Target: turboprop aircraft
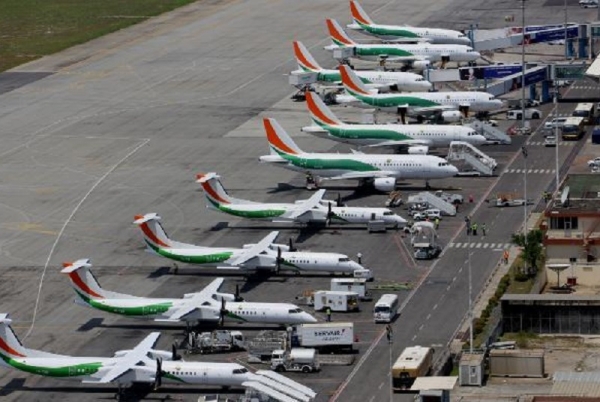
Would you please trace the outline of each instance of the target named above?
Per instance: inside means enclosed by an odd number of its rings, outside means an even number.
[[[427,91],[431,89],[432,85],[429,81],[425,80],[421,75],[409,72],[375,71],[362,70],[356,72],[360,79],[370,88],[376,88],[380,91]],[[335,69],[323,69],[300,41],[293,41],[294,52],[298,65],[300,71],[307,72],[318,73],[317,78],[318,82],[338,84],[341,88],[341,76],[339,70]]]
[[[404,25],[383,25],[374,23],[357,1],[350,0],[350,5],[351,15],[354,23],[347,25],[348,28],[362,31],[362,32],[379,38],[387,42],[412,42],[425,41],[436,44],[453,44],[470,45],[471,41],[464,33],[454,30],[435,28],[415,27]]]
[[[222,286],[224,279],[220,278],[215,279],[206,287],[198,293],[185,294],[183,298],[175,299],[138,297],[105,290],[101,287],[92,272],[89,259],[81,259],[71,263],[64,263],[61,272],[67,274],[78,297],[74,300],[79,304],[111,313],[137,318],[151,319],[158,322],[184,322],[188,323],[217,322],[221,325],[226,321],[242,323],[253,323],[285,325],[317,322],[316,319],[293,304],[283,303],[263,303],[247,302],[240,298],[238,287],[235,294],[219,293],[218,289]]]
[[[431,63],[442,62],[442,68],[447,63],[451,61],[456,62],[469,62],[474,61],[480,58],[480,54],[469,46],[452,44],[430,44],[426,43],[410,44],[359,44],[350,38],[336,21],[332,19],[327,19],[327,25],[333,44],[325,47],[326,50],[332,51],[337,48],[342,48],[346,47],[351,49],[351,53],[350,57],[358,58],[363,60],[397,62],[403,63],[412,69],[422,70],[426,69]]]
[[[381,110],[395,112],[401,115],[407,114],[412,115],[440,114],[444,120],[453,121],[462,114],[468,116],[469,111],[479,112],[496,110],[502,107],[502,101],[497,99],[492,95],[486,92],[471,91],[459,92],[415,92],[408,94],[379,94],[367,88],[360,80],[349,66],[339,66],[344,86],[349,95],[364,104]],[[336,102],[348,101],[348,95],[336,95]]]
[[[388,227],[403,228],[406,224],[406,220],[386,208],[354,207],[342,206],[340,201],[336,202],[323,200],[325,190],[318,190],[309,200],[302,200],[295,203],[261,203],[244,200],[231,197],[221,183],[217,174],[212,172],[205,174],[197,174],[197,181],[201,185],[208,202],[206,207],[235,216],[252,219],[267,220],[274,222],[313,224],[327,224],[331,222],[343,224],[366,224],[372,220],[383,220]]]
[[[77,357],[56,354],[25,348],[19,340],[11,327],[12,320],[8,318],[8,314],[0,314],[0,365],[18,370],[26,373],[77,381],[87,385],[114,384],[118,387],[117,400],[122,396],[124,387],[137,383],[153,384],[156,390],[162,383],[230,387],[251,387],[259,382],[269,391],[285,394],[307,402],[317,395],[311,389],[281,375],[268,371],[249,372],[244,366],[234,363],[184,362],[176,352],[175,346],[171,351],[153,349],[160,336],[159,332],[151,333],[132,349],[116,351],[113,357]]]
[[[323,272],[355,274],[355,271],[370,272],[354,261],[345,255],[336,253],[303,252],[291,251],[289,246],[272,243],[280,232],[274,231],[255,244],[245,245],[243,249],[235,248],[216,248],[191,245],[171,240],[167,235],[159,222],[160,218],[157,214],[152,213],[144,215],[136,216],[134,223],[140,226],[149,251],[172,260],[221,269],[244,270],[269,270],[277,273],[281,270],[288,270],[297,272]]]
[[[315,92],[306,92],[306,102],[312,119],[316,125],[303,127],[302,131],[321,137],[345,143],[361,146],[390,146],[409,154],[427,154],[429,148],[440,147],[449,147],[452,141],[460,141],[467,142],[473,145],[480,145],[486,143],[486,138],[470,127],[457,125],[387,124],[347,124],[338,119],[332,111]]]
[[[424,155],[365,154],[355,151],[351,154],[331,153],[308,153],[301,150],[277,122],[271,118],[264,118],[263,121],[270,149],[270,155],[260,156],[259,161],[273,164],[290,170],[308,173],[323,180],[358,180],[362,184],[369,184],[379,191],[389,192],[395,189],[397,179],[422,179],[426,181],[426,187],[429,187],[428,180],[445,178],[455,176],[458,170],[444,159],[436,156]]]

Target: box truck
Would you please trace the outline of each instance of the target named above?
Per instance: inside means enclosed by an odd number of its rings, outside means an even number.
[[[354,346],[354,328],[352,322],[324,322],[326,323],[305,324],[297,325],[292,327],[291,340],[292,347],[299,347],[316,348],[321,351],[352,351]]]
[[[339,291],[332,291],[320,290],[314,292],[313,297],[314,309],[317,311],[321,311],[326,310],[328,306],[333,311],[344,312],[355,311],[359,311],[358,296],[357,292]]]

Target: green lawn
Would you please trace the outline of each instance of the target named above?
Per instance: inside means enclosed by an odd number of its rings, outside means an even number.
[[[193,2],[194,0],[1,0],[0,5],[0,71],[4,71],[13,67],[84,42],[137,23],[162,13]]]

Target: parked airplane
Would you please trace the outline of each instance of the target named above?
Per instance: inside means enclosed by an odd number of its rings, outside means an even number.
[[[71,263],[63,264],[64,268],[61,272],[67,274],[78,297],[74,300],[79,304],[106,312],[138,318],[152,319],[161,322],[184,322],[188,323],[217,322],[222,326],[226,320],[241,323],[253,323],[285,325],[317,322],[316,319],[293,304],[283,303],[259,303],[243,301],[239,296],[239,290],[236,286],[236,294],[219,293],[218,289],[222,286],[224,279],[220,278],[215,279],[206,287],[198,293],[185,294],[181,299],[152,298],[138,297],[104,290],[93,275],[89,259],[81,259]]]
[[[431,43],[440,44],[452,44],[471,45],[470,39],[463,33],[458,31],[446,29],[414,27],[405,25],[383,25],[374,23],[357,1],[350,0],[350,7],[351,13],[354,23],[347,25],[348,28],[361,31],[370,35],[375,36],[388,42],[415,42],[423,40]]]
[[[18,370],[26,373],[77,381],[87,384],[115,384],[118,388],[117,397],[121,398],[123,388],[134,383],[143,383],[154,384],[155,390],[164,382],[172,384],[182,384],[229,387],[249,387],[258,382],[271,391],[280,392],[304,401],[308,401],[317,395],[311,389],[276,373],[263,371],[251,373],[244,366],[234,363],[184,362],[173,347],[172,352],[153,349],[160,336],[160,332],[153,332],[132,349],[117,351],[113,357],[74,357],[25,348],[15,334],[11,327],[12,320],[8,318],[8,314],[0,314],[0,365]]]
[[[397,112],[402,115],[406,113],[419,116],[427,114],[441,113],[442,119],[450,121],[456,120],[457,113],[460,117],[459,111],[468,116],[469,111],[479,112],[496,110],[502,107],[502,101],[497,99],[492,95],[486,92],[471,91],[457,92],[415,92],[408,94],[377,94],[367,88],[360,80],[349,66],[340,66],[342,81],[347,92],[354,98],[367,105],[375,107],[381,110]],[[336,102],[348,101],[348,95],[336,95]]]
[[[358,180],[363,184],[372,184],[377,190],[387,192],[395,189],[397,179],[424,179],[428,188],[430,179],[439,179],[455,176],[458,170],[444,159],[436,156],[422,155],[364,154],[356,151],[352,154],[328,153],[307,153],[301,150],[277,122],[271,118],[264,118],[263,121],[270,148],[270,155],[261,156],[260,161],[274,164],[284,168],[310,174],[325,180]]]
[[[207,207],[235,216],[277,222],[309,224],[327,224],[331,222],[343,224],[366,224],[372,220],[383,220],[388,227],[403,228],[406,224],[406,220],[386,208],[354,207],[343,206],[331,201],[322,200],[325,190],[320,190],[307,200],[302,200],[295,203],[259,203],[231,197],[221,183],[217,173],[197,174],[197,182],[201,184],[207,200]]]
[[[247,270],[267,269],[277,272],[281,270],[289,270],[297,272],[324,272],[353,274],[358,270],[366,270],[360,265],[353,261],[346,255],[335,253],[323,253],[290,251],[290,246],[273,243],[279,232],[274,231],[257,243],[246,245],[242,249],[236,248],[216,248],[191,245],[171,240],[166,234],[159,221],[160,217],[155,212],[141,216],[136,216],[134,223],[140,226],[149,251],[172,260],[222,269]]]
[[[425,80],[421,75],[409,72],[374,71],[362,70],[355,72],[365,84],[371,88],[376,88],[381,91],[427,91],[431,89],[432,85],[429,81]],[[341,87],[341,76],[339,70],[335,69],[323,69],[300,41],[293,41],[295,55],[298,65],[300,71],[318,73],[317,80],[320,82],[339,84]]]
[[[452,141],[461,141],[476,145],[480,145],[486,143],[486,138],[469,127],[457,125],[387,124],[347,124],[338,119],[332,111],[315,92],[306,92],[306,101],[311,117],[316,125],[305,127],[301,130],[320,137],[345,143],[362,146],[391,146],[410,154],[427,154],[429,148],[438,147],[448,147]]]
[[[452,44],[430,44],[426,43],[412,44],[359,44],[350,38],[336,21],[332,19],[327,19],[327,24],[333,44],[325,47],[325,49],[333,51],[334,49],[347,47],[352,49],[352,53],[351,57],[367,60],[378,61],[385,60],[391,62],[401,62],[406,64],[411,68],[422,70],[427,68],[431,63],[442,62],[442,68],[448,61],[461,62],[467,62],[474,61],[480,58],[480,54],[469,46]]]

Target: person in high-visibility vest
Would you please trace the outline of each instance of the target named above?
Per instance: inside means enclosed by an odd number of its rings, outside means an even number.
[[[477,236],[477,230],[478,226],[476,222],[475,221],[472,225],[472,234],[473,236]]]
[[[503,255],[503,260],[505,265],[508,264],[509,256],[509,252],[508,250],[504,250]]]

